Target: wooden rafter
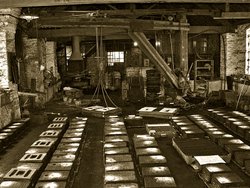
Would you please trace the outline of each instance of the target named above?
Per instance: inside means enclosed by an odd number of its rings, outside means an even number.
[[[213,17],[216,19],[250,19],[250,12],[223,12],[222,11],[221,16],[217,17]]]
[[[102,4],[123,3],[250,3],[250,0],[212,0],[214,1],[208,0],[143,0],[145,1],[137,0],[122,0],[124,1],[118,0],[0,0],[0,8],[4,8],[23,7],[28,7],[49,6],[57,6],[66,5],[95,4]]]
[[[30,29],[28,33],[29,35],[29,37],[38,37],[53,38],[62,37],[81,36],[95,36],[95,29],[94,27],[90,28],[87,27],[83,28],[71,28],[53,29],[42,29],[38,30],[34,29]],[[111,28],[103,28],[102,34],[103,36],[104,37],[108,35],[113,35],[127,32],[127,30],[123,29],[115,28],[117,29]]]
[[[92,28],[100,27],[107,28],[120,28],[138,30],[162,30],[166,29],[177,30],[188,30],[189,24],[187,23],[172,22],[166,21],[143,20],[135,19],[137,20],[131,19],[92,19],[94,20],[79,19],[68,21],[70,20],[62,20],[64,19],[58,20],[49,19],[43,20],[42,19],[37,21],[37,26],[38,24],[40,28],[69,28],[76,27],[81,28],[85,27]]]
[[[95,37],[95,28],[91,28],[85,27],[87,28],[72,28],[52,29],[40,29],[38,30],[34,29],[30,29],[28,33],[29,37],[32,38],[42,37],[43,38],[48,38],[52,40],[57,38],[66,37],[79,36],[86,37],[89,39],[91,37]],[[234,31],[234,28],[232,28],[221,26],[190,26],[189,34],[194,34],[203,33],[210,34],[232,32]],[[111,40],[128,39],[128,29],[110,28],[103,28],[103,39],[106,40]],[[153,39],[155,35],[154,31],[147,31],[149,32],[145,32],[148,36],[152,36]]]
[[[102,16],[106,15],[107,17],[124,16],[134,16],[138,17],[140,16],[161,15],[174,15],[182,13],[184,13],[187,15],[198,15],[211,16],[215,16],[217,15],[221,12],[215,9],[212,10],[208,9],[180,9],[176,8],[178,9],[139,9],[133,10],[127,9],[105,10],[91,11],[92,10],[85,11],[87,10],[81,11],[64,11],[58,12],[60,11],[47,12],[47,15],[43,15],[46,19],[46,16],[51,19],[56,18],[61,20],[62,16],[69,17],[88,17],[91,13],[97,15]],[[52,17],[50,16],[53,15]]]

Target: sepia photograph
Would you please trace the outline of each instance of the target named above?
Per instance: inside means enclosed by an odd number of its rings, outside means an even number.
[[[0,188],[250,188],[250,0],[0,0]]]

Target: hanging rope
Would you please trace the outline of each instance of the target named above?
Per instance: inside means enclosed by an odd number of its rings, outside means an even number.
[[[171,56],[172,62],[171,61],[172,65],[172,70],[174,70],[174,55],[173,48],[172,35],[170,31],[169,35],[170,43],[171,52]]]
[[[96,47],[97,63],[99,72],[98,77],[99,75],[98,82],[98,83],[94,93],[92,97],[91,102],[91,104],[95,97],[99,98],[99,93],[101,89],[103,99],[106,107],[108,107],[108,103],[107,99],[110,101],[113,106],[117,107],[110,97],[109,97],[108,93],[105,88],[104,81],[106,64],[104,60],[103,40],[102,32],[102,28],[96,28]],[[100,32],[100,37],[99,34],[99,30]]]
[[[97,61],[98,66],[99,64],[99,40],[98,27],[96,27],[96,49]],[[98,83],[94,93],[91,99],[91,103],[92,103],[96,95],[97,95],[97,99],[99,94],[100,81],[101,77],[100,76],[100,71],[99,74]]]
[[[101,82],[101,86],[103,98],[105,103],[106,107],[108,107],[108,104],[106,99],[104,89],[105,91],[104,85],[103,87],[103,82]]]

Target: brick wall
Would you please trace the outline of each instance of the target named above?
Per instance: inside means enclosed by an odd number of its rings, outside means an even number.
[[[59,78],[59,76],[57,64],[56,47],[56,42],[47,41],[46,44],[46,68],[49,70],[52,66],[53,68],[53,75],[57,78]]]
[[[6,33],[7,47],[7,51],[10,52],[15,52],[15,38],[16,28],[18,21],[17,16],[18,18],[21,12],[21,9],[17,8],[8,8],[6,9],[0,9],[0,14],[3,16],[0,16],[0,23],[3,23],[1,24],[0,25],[0,30],[5,31]],[[9,16],[12,15],[14,16]]]
[[[8,100],[5,104],[1,104],[0,109],[0,128],[1,128],[9,124],[13,119],[17,119],[21,117],[20,108],[17,85],[10,82],[9,83],[8,76],[8,57],[6,53],[11,52],[15,53],[15,39],[16,27],[18,20],[14,17],[19,17],[20,13],[20,9],[0,9],[0,15],[1,13],[0,20],[0,89],[6,88],[5,89],[4,95],[8,97],[4,100]],[[12,15],[14,16],[9,16]]]
[[[226,71],[226,76],[227,76],[235,74],[242,74],[244,73],[245,55],[245,40],[244,35],[242,36],[241,34],[233,33],[228,33],[223,35],[225,42],[226,56],[224,57],[226,61],[226,67],[223,67],[223,63],[221,71],[222,70]],[[224,73],[223,71],[222,74]]]
[[[26,75],[29,89],[31,89],[31,80],[36,80],[36,91],[37,91],[44,94],[39,94],[37,98],[36,99],[36,105],[38,106],[42,105],[46,102],[49,101],[58,90],[57,88],[52,88],[50,87],[54,87],[52,81],[51,83],[48,87],[46,86],[45,88],[45,82],[44,71],[49,70],[52,66],[53,70],[53,75],[57,78],[55,79],[59,79],[59,75],[58,70],[56,58],[56,43],[54,42],[48,42],[44,40],[46,39],[30,39],[26,36],[23,37],[24,49],[24,62],[26,65],[26,69],[25,73]]]
[[[221,76],[223,79],[223,75],[229,76],[234,74],[244,74],[245,61],[246,43],[245,45],[246,39],[246,30],[250,25],[250,24],[246,24],[238,26],[236,33],[228,33],[221,35],[223,36],[225,45],[223,45],[223,41],[221,40]],[[224,57],[224,48],[226,52]],[[224,63],[224,59],[226,63],[225,65]]]
[[[48,101],[52,99],[54,97],[55,93],[57,93],[59,89],[61,84],[61,83],[57,81],[60,80],[60,76],[58,72],[57,60],[56,51],[56,42],[48,41],[46,41],[46,69],[51,71],[51,67],[52,67],[53,73],[54,78],[49,86],[46,90],[46,101]]]
[[[94,87],[98,84],[98,77],[99,79],[98,72],[97,64],[97,60],[94,56],[89,58],[88,57],[86,64],[86,70],[88,70],[90,74],[91,78],[90,81],[90,85]]]
[[[8,67],[7,52],[15,52],[15,38],[16,28],[18,20],[14,17],[18,17],[20,14],[20,9],[0,9],[0,58],[0,88],[9,88],[8,75]],[[9,16],[12,15],[14,16]]]
[[[6,32],[4,31],[0,31],[0,88],[9,88],[8,77],[8,66],[7,53],[7,49]]]
[[[245,62],[246,42],[246,29],[250,27],[250,24],[239,25],[235,33],[227,33],[223,35],[225,43],[225,49],[224,47],[222,39],[221,42],[221,78],[224,78],[224,75],[228,76],[233,75],[243,76],[245,72]],[[250,96],[249,88],[250,86],[246,85],[245,85],[243,91],[242,89],[243,85],[244,84],[234,83],[234,90],[239,94],[242,90],[243,92],[245,96]],[[226,52],[224,57],[224,48]],[[225,64],[224,62],[225,59]]]
[[[41,70],[41,66],[44,66],[45,68],[45,63],[46,55],[45,53],[45,58],[43,58],[45,52],[45,47],[43,47],[42,41],[40,41],[37,39],[29,39],[26,35],[23,39],[23,43],[24,45],[23,49],[24,55],[24,62],[26,65],[26,69],[25,73],[26,75],[28,88],[31,89],[31,80],[34,79],[36,80],[36,91],[44,92],[43,75],[43,70]]]
[[[26,64],[26,68],[25,72],[27,80],[27,85],[29,90],[30,89],[34,86],[31,86],[32,80],[35,80],[35,91],[38,92],[44,93],[44,80],[43,71],[42,67],[45,67],[46,52],[44,52],[46,48],[45,47],[45,42],[42,41],[42,39],[30,39],[26,37],[28,36],[24,36],[23,39],[24,48],[23,46],[24,58],[24,63]],[[45,102],[45,95],[43,94],[39,94],[35,101],[37,103],[34,105],[38,106],[43,105]]]

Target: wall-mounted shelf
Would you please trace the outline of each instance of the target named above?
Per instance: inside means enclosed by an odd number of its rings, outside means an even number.
[[[207,88],[207,81],[209,80],[213,80],[214,76],[214,60],[208,59],[203,59],[201,60],[195,60],[194,67],[194,90],[196,91],[201,89],[201,90],[206,92]]]

